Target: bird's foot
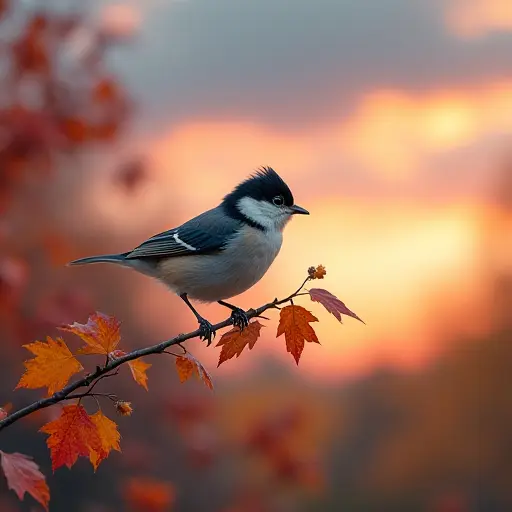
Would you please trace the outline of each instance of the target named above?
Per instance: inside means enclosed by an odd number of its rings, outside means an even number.
[[[230,317],[234,327],[239,327],[240,331],[242,331],[247,327],[249,323],[249,319],[247,315],[243,310],[239,308],[236,308],[232,310],[231,317]]]
[[[215,337],[216,332],[211,323],[207,320],[203,318],[198,318],[200,331],[199,338],[201,340],[207,341],[207,346],[211,346],[210,345]]]

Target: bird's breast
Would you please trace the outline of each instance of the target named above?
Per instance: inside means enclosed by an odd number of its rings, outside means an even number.
[[[178,294],[186,293],[192,298],[200,301],[209,302],[230,298],[240,294],[249,289],[260,280],[267,271],[278,254],[282,244],[282,233],[278,231],[264,232],[255,228],[249,227],[241,231],[229,242],[224,250],[214,254],[176,257],[163,260],[160,264],[160,279]]]

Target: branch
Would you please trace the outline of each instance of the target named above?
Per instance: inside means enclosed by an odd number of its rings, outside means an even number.
[[[106,375],[125,363],[145,356],[164,353],[168,347],[180,344],[187,340],[199,337],[200,333],[199,328],[194,331],[189,333],[180,334],[171,339],[167,340],[155,345],[133,351],[116,359],[110,361],[102,367],[98,366],[94,372],[87,375],[83,378],[68,385],[51,396],[37,401],[9,415],[0,422],[0,430],[5,428],[26,416],[36,411],[40,410],[69,399],[87,396],[93,396],[89,393],[95,385],[102,379],[115,374]],[[278,306],[290,301],[301,292],[304,286],[312,277],[308,277],[296,291],[287,297],[280,300],[276,299],[256,309],[251,309],[246,312],[248,319],[259,317],[269,309],[278,309]],[[229,318],[213,326],[215,331],[219,330],[232,324],[232,319]],[[81,388],[90,388],[86,393],[71,395],[74,391]]]

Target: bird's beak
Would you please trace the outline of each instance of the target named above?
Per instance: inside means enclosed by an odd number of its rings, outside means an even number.
[[[297,205],[292,205],[290,208],[290,210],[292,214],[296,214],[309,215],[309,212],[305,209]]]

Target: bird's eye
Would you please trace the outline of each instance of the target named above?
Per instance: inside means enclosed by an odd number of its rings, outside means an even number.
[[[274,197],[272,201],[274,205],[279,206],[283,206],[284,204],[284,200],[283,196],[279,195],[279,196]]]

